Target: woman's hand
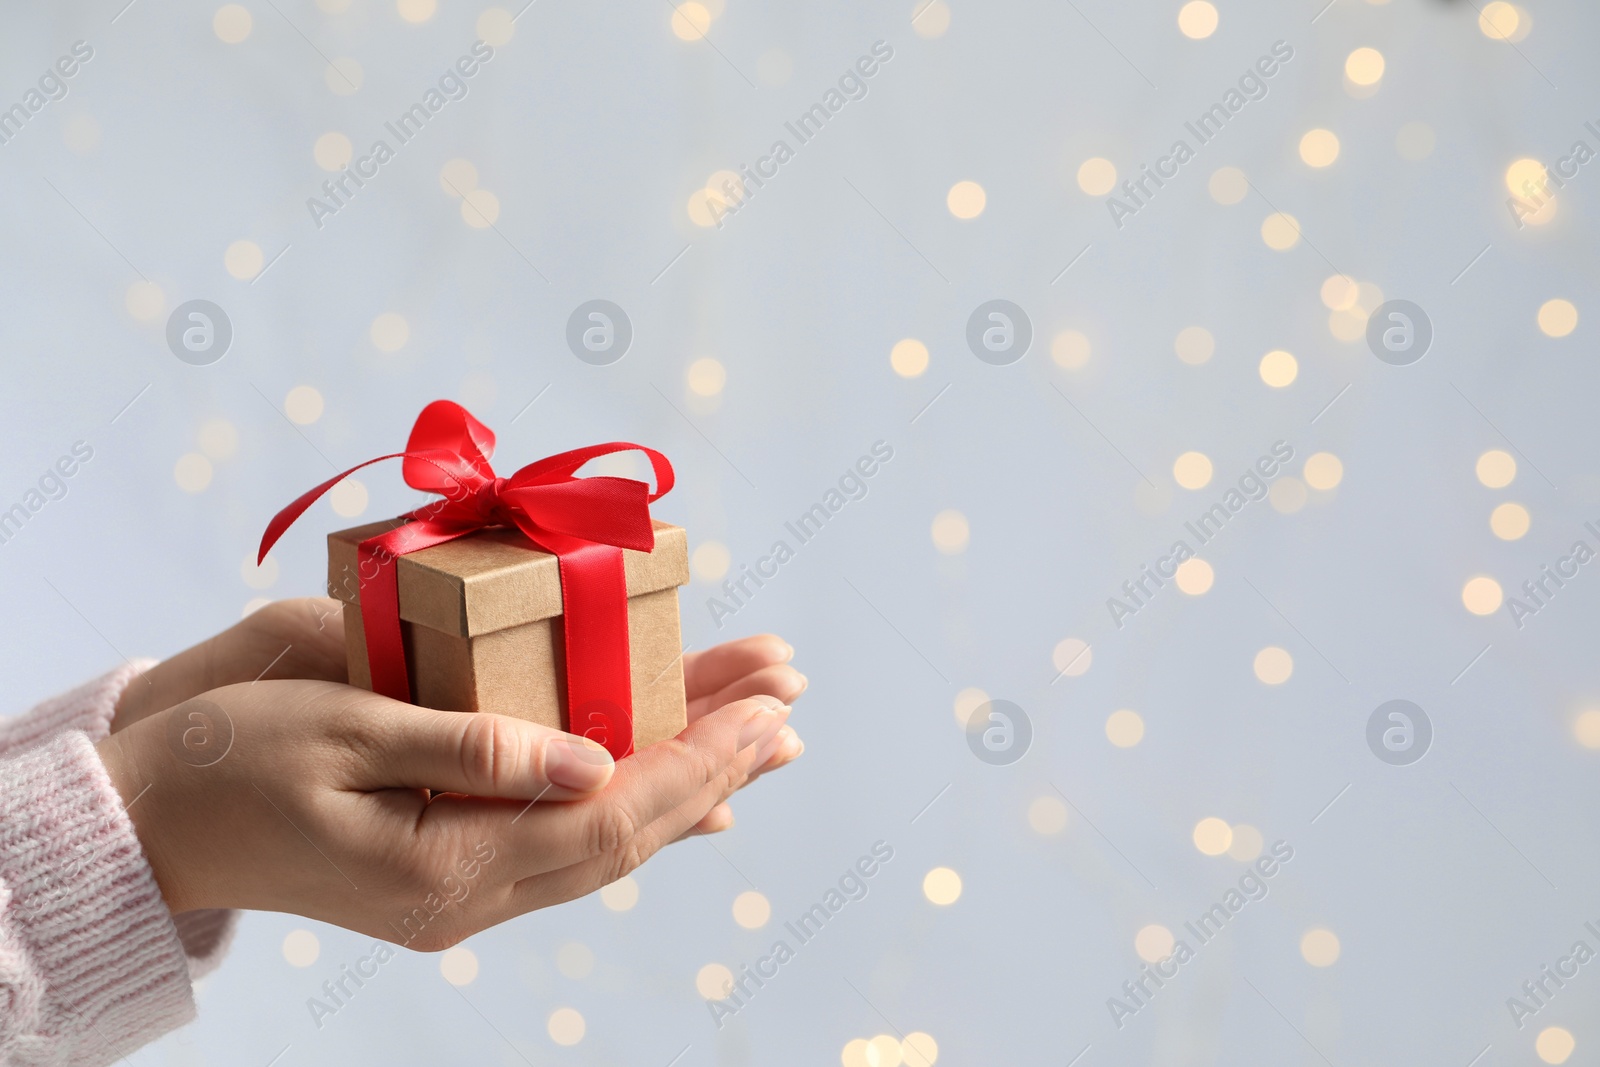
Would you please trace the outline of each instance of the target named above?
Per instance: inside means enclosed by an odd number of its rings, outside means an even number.
[[[710,711],[713,694],[790,678],[779,673],[751,682],[787,656],[787,646],[759,637],[703,654],[687,672],[694,678],[693,722],[679,737],[647,747],[615,766],[602,748],[581,738],[504,716],[426,710],[342,685],[310,681],[269,681],[225,687],[148,717],[99,743],[100,754],[127,807],[166,902],[175,913],[198,908],[237,907],[292,912],[426,950],[440,949],[514,916],[589,893],[633,870],[663,846],[695,827],[788,745],[787,707],[771,696],[738,699]]]
[[[213,689],[238,683],[270,679],[304,679],[343,682],[347,679],[342,603],[332,598],[300,598],[269,603],[226,630],[161,663],[128,686],[120,699],[111,728],[113,734],[144,718]]]
[[[807,689],[807,678],[789,664],[795,649],[776,635],[762,634],[730,641],[704,651],[687,653],[684,658],[685,687],[688,704],[687,718],[691,724],[726,703],[758,695],[774,696],[785,705],[791,704]],[[804,744],[792,726],[784,725],[770,758],[751,775],[751,780],[795,760],[804,750]],[[735,820],[730,806],[725,802],[714,806],[690,832],[704,835],[729,829]]]

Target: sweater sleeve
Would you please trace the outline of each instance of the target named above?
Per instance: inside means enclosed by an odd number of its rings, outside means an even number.
[[[99,759],[93,742],[106,736],[120,693],[152,665],[148,661],[129,665],[13,719],[0,721],[0,1067],[41,1064],[109,1064],[195,1017],[191,980],[215,967],[231,939],[237,913],[199,910],[174,916],[166,908],[121,799]]]

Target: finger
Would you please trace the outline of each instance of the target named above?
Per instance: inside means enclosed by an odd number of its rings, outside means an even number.
[[[786,724],[779,734],[778,742],[768,760],[751,775],[752,781],[761,775],[778,769],[797,759],[805,750],[804,743],[792,726]]]
[[[685,836],[705,835],[722,832],[734,826],[735,819],[731,805],[725,801],[713,807]]]
[[[735,680],[715,693],[688,701],[687,720],[692,722],[711,711],[738,700],[759,696],[773,696],[785,704],[790,704],[804,692],[808,683],[805,676],[786,663],[762,668]]]
[[[363,790],[409,787],[488,798],[524,800],[568,800],[595,794],[611,780],[616,765],[608,753],[593,741],[511,717],[486,712],[466,713],[426,709],[380,699],[369,708],[363,706],[357,721],[339,729],[355,733],[354,743],[367,756],[350,787]]]
[[[687,653],[684,657],[685,686],[690,700],[703,697],[722,689],[741,677],[768,666],[788,662],[793,656],[793,648],[775,635],[763,634],[742,638],[719,645],[704,651]]]
[[[566,868],[600,856],[631,856],[641,841],[651,851],[658,847],[651,832],[659,822],[675,836],[699,821],[710,808],[736,790],[756,767],[767,760],[789,710],[776,702],[751,699],[735,703],[701,719],[678,736],[640,750],[618,764],[612,782],[601,794],[563,805],[538,804],[512,814],[482,804],[466,806],[454,802],[441,809],[456,825],[440,824],[449,832],[475,833],[506,841],[518,865],[512,875],[519,879]]]

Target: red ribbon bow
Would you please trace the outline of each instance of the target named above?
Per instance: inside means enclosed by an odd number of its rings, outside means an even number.
[[[440,399],[419,414],[404,451],[364,462],[313,488],[276,515],[264,533],[257,565],[299,515],[336,484],[364,466],[401,457],[406,484],[444,497],[403,516],[406,524],[362,542],[358,550],[361,612],[374,692],[409,703],[411,694],[401,634],[396,565],[399,556],[443,543],[491,526],[514,526],[537,547],[558,556],[563,605],[569,729],[601,743],[618,759],[633,751],[632,710],[626,588],[622,549],[653,551],[655,541],[648,506],[671,490],[675,478],[669,461],[659,452],[623,441],[595,445],[551,456],[525,466],[508,478],[497,478],[489,462],[496,442],[492,432],[458,404]],[[615,477],[575,477],[575,472],[592,458],[628,450],[639,450],[650,458],[657,487],[653,495],[642,481]]]

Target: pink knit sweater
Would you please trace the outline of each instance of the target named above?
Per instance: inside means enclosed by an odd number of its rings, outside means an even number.
[[[17,717],[0,718],[0,1067],[70,1064],[104,1067],[196,1016],[191,982],[216,966],[232,937],[237,913],[212,910],[172,915],[165,905],[120,798],[97,755],[94,743],[107,736],[117,700],[131,679],[154,664],[148,661],[122,668]]]

